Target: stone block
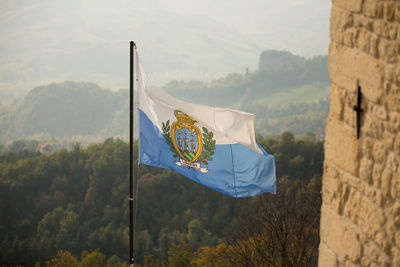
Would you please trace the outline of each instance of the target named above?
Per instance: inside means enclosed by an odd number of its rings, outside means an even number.
[[[347,267],[355,267],[355,266],[359,267],[361,265],[356,264],[350,260],[345,260],[344,263],[341,263],[340,266]]]
[[[330,116],[331,116],[338,120],[342,120],[343,118],[343,107],[346,95],[346,94],[345,90],[341,89],[338,87],[333,83],[332,82],[330,97]]]
[[[386,132],[390,133],[391,134],[396,134],[398,131],[393,124],[389,123],[391,122],[384,121],[383,124],[383,131]]]
[[[398,172],[399,168],[399,157],[400,157],[399,153],[394,152],[390,152],[387,156],[386,164],[386,168],[390,169],[393,173],[394,173]]]
[[[382,1],[372,0],[365,0],[363,6],[363,14],[369,17],[376,18],[382,18],[384,13],[383,9],[383,5]],[[348,1],[351,2],[353,1]]]
[[[342,172],[340,174],[340,179],[343,184],[346,184],[343,186],[342,193],[342,198],[343,200],[347,200],[348,193],[347,189],[352,188],[361,188],[364,183],[360,178],[349,174],[350,173]]]
[[[356,91],[357,83],[357,78],[351,66],[355,64],[355,52],[354,52],[336,44],[331,43],[329,49],[329,60],[328,64],[330,77],[332,82],[337,84],[338,87],[344,88],[349,91]],[[345,56],[342,51],[347,51]],[[347,70],[343,70],[344,67]]]
[[[337,7],[348,10],[349,11],[355,12],[357,13],[361,11],[362,4],[362,0],[355,0],[351,1],[345,0],[332,0],[332,4]]]
[[[380,139],[382,138],[384,126],[383,122],[379,120],[374,116],[368,116],[366,115],[362,121],[362,125],[361,132],[363,135],[364,133],[368,136],[379,140]]]
[[[385,224],[384,229],[386,233],[389,238],[388,241],[392,244],[390,245],[395,245],[395,236],[398,231],[397,228],[391,220],[389,219],[387,223]],[[385,207],[391,207],[389,206],[393,204],[392,203],[388,203]]]
[[[383,171],[381,181],[381,190],[383,194],[383,195],[386,199],[390,198],[391,182],[392,175],[392,171],[386,168]]]
[[[400,248],[400,231],[396,231],[394,234],[395,244],[396,246]]]
[[[393,111],[394,112],[389,112],[389,117],[390,125],[391,123],[393,127],[396,131],[396,132],[400,130],[400,113]]]
[[[400,151],[400,130],[397,134],[397,135],[394,141],[394,151]]]
[[[330,206],[335,212],[340,213],[341,205],[341,197],[342,185],[339,179],[339,174],[335,168],[326,164],[325,163],[324,173],[324,177],[322,185],[322,196],[324,204]]]
[[[378,118],[382,120],[386,120],[388,116],[387,111],[385,107],[381,105],[373,105],[372,108],[372,114],[376,116]]]
[[[351,187],[349,185],[345,184],[344,184],[342,188],[342,190],[340,200],[340,209],[341,209],[339,214],[343,213],[343,207],[346,203],[348,201],[349,195],[351,191]],[[343,176],[345,176],[344,174]]]
[[[374,33],[386,38],[389,37],[389,29],[387,25],[389,23],[382,20],[375,20],[373,23],[373,25]]]
[[[358,177],[359,161],[359,143],[356,137],[356,132],[355,128],[349,127],[338,121],[334,119],[328,118],[326,127],[325,150],[326,151],[325,156],[326,161],[334,164],[354,175]]]
[[[396,2],[395,6],[394,10],[395,8],[394,14],[395,12],[395,21],[400,22],[400,3],[398,2]]]
[[[383,203],[383,197],[381,192],[374,183],[374,185],[370,185],[364,184],[363,189],[364,196],[368,198],[369,200],[373,202],[376,207],[382,207]],[[374,182],[375,184],[375,181]]]
[[[379,51],[378,47],[379,39],[377,36],[366,29],[360,29],[358,32],[356,39],[357,48],[366,53],[369,54],[374,57],[378,57],[378,53]]]
[[[373,148],[373,157],[375,161],[375,162],[379,163],[383,163],[385,161],[387,153],[387,151],[383,141],[376,141]]]
[[[395,111],[400,112],[400,94],[396,92],[389,92],[388,96],[387,97],[387,101],[388,109],[391,110]]]
[[[353,14],[354,27],[360,28],[364,28],[370,31],[372,31],[373,27],[373,20],[367,17],[366,17],[362,14]]]
[[[356,127],[356,113],[353,108],[357,103],[357,95],[354,93],[348,93],[346,98],[343,110],[343,121],[348,125]],[[366,102],[362,103],[362,108],[363,110],[366,103],[365,103]]]
[[[354,190],[351,190],[348,197],[348,201],[345,203],[344,208],[344,214],[347,218],[351,219],[351,221],[357,225],[359,225],[359,218],[360,220],[358,213],[359,213],[359,209],[361,209],[364,207],[360,207],[361,201],[361,195],[358,191],[353,189]]]
[[[363,138],[360,145],[361,149],[360,150],[363,157],[367,157],[372,159],[372,152],[375,140],[372,138],[367,137],[363,137]]]
[[[376,80],[371,81],[371,79],[365,79],[366,83],[364,83],[364,80],[360,81],[362,88],[362,92],[365,97],[369,100],[375,103],[378,103],[381,99],[384,94],[384,90],[382,86],[383,85],[382,81],[384,80],[380,77],[376,77],[375,76]]]
[[[363,243],[364,250],[363,257],[361,261],[361,266],[386,266],[391,267],[390,261],[391,261],[389,257],[388,257],[372,242],[368,240],[367,240],[363,242]]]
[[[383,250],[383,248],[387,239],[387,235],[383,232],[382,227],[385,224],[386,220],[382,210],[373,199],[370,200],[367,196],[362,195],[361,193],[354,189],[353,188],[350,192],[348,199],[344,207],[344,216],[351,220],[354,224],[358,226],[360,231],[368,237],[368,239],[373,239]],[[367,192],[371,198],[372,194],[377,191],[372,188],[370,188],[371,193]]]
[[[358,31],[355,29],[346,29],[344,32],[342,43],[346,46],[349,47],[354,47],[355,45],[356,36],[358,35]]]
[[[344,33],[344,29],[341,28],[341,16],[342,12],[340,9],[336,8],[333,6],[331,10],[330,25],[330,38],[332,42],[337,42],[335,43],[343,44]]]
[[[358,81],[362,89],[363,96],[376,103],[383,96],[383,83],[384,69],[382,63],[378,60],[369,55],[332,43],[330,46],[329,67],[329,71],[331,79],[339,87],[344,88],[350,92],[356,92]]]
[[[393,87],[393,84],[384,80],[383,83],[384,94],[388,95],[393,89],[393,92],[397,92],[396,91],[395,89],[397,89]],[[384,103],[383,102],[382,100],[380,104]]]
[[[351,13],[335,7],[333,6],[331,10],[330,27],[330,36],[332,41],[342,44],[343,42],[344,34],[347,28],[351,27],[353,24],[353,18]]]
[[[323,204],[321,211],[321,239],[331,250],[335,251],[339,261],[344,261],[344,259],[348,258],[355,262],[359,260],[361,256],[361,247],[358,236],[354,229],[344,222],[341,217],[334,213],[325,206]]]
[[[322,243],[321,243],[319,247],[318,265],[321,266],[331,267],[335,267],[339,266],[337,264],[336,256],[327,246]]]
[[[360,166],[359,175],[362,180],[369,184],[372,184],[372,176],[373,164],[373,160],[366,157],[363,157],[360,163]]]
[[[379,188],[381,184],[381,179],[382,173],[384,169],[384,165],[385,164],[376,162],[374,165],[372,175],[373,185],[377,188]]]
[[[391,266],[400,266],[400,249],[395,247],[394,246],[391,250],[391,254],[393,259],[393,265]]]
[[[385,61],[387,63],[394,63],[398,62],[398,54],[399,46],[397,42],[398,41],[392,41],[381,39],[378,45],[379,55],[381,60]]]
[[[400,203],[396,202],[389,210],[390,217],[394,218],[393,219],[394,225],[399,228],[400,226]]]
[[[400,199],[400,173],[394,173],[393,176],[392,181],[391,192],[391,196],[395,199]]]
[[[396,40],[398,35],[399,25],[397,24],[391,23],[389,29],[389,38],[392,40]]]
[[[367,52],[368,53],[372,56],[376,58],[379,56],[379,51],[378,47],[379,43],[379,39],[378,36],[374,35],[372,35],[369,41],[369,48]],[[397,35],[397,32],[396,33]]]
[[[395,5],[397,5],[393,2],[385,2],[384,4],[383,2],[384,19],[388,21],[393,21],[395,18]]]
[[[385,64],[384,76],[385,80],[391,83],[397,83],[398,77],[397,73],[399,72],[398,67],[394,64],[387,64],[386,66]]]
[[[346,228],[346,230],[344,234],[344,245],[346,248],[346,253],[350,259],[354,262],[356,262],[360,259],[361,255],[361,246],[358,239],[358,235],[350,228]]]
[[[374,243],[369,240],[363,240],[364,250],[364,257],[366,260],[367,258],[369,262],[373,262],[376,263],[374,264],[387,262],[387,258],[388,259]],[[364,265],[362,266],[366,266],[368,265]]]

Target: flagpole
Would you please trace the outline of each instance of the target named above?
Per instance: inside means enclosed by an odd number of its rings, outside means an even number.
[[[133,193],[134,191],[133,162],[133,150],[134,134],[133,130],[134,126],[134,49],[136,45],[132,40],[130,43],[130,175],[130,193],[129,197],[130,217],[130,266],[134,267],[134,238],[133,234],[134,230],[134,197]]]

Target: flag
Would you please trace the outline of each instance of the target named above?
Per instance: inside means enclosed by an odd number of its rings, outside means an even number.
[[[275,193],[276,182],[275,169],[275,160],[273,156],[266,153],[255,141],[254,123],[255,115],[237,110],[225,108],[212,107],[183,101],[173,97],[164,90],[152,84],[150,80],[145,73],[136,53],[137,63],[138,95],[140,118],[140,163],[147,165],[173,170],[198,183],[225,194],[234,197],[249,197],[266,192]]]

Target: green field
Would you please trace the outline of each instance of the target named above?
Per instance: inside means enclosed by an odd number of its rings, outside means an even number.
[[[281,93],[276,93],[268,97],[262,98],[254,101],[253,104],[261,105],[267,107],[271,108],[275,108],[286,105],[294,103],[310,103],[316,100],[320,99],[329,95],[329,87],[322,87],[316,84],[310,84],[300,87],[291,89],[290,91],[280,92]]]

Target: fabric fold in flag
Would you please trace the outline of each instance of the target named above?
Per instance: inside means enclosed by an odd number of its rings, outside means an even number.
[[[152,84],[145,73],[136,54],[137,62],[138,94],[140,118],[140,163],[147,165],[173,170],[198,183],[225,194],[234,197],[250,197],[266,192],[275,193],[276,182],[275,169],[275,160],[273,156],[266,153],[255,141],[254,123],[255,115],[237,110],[225,108],[218,108],[187,102],[173,97],[164,90]]]

